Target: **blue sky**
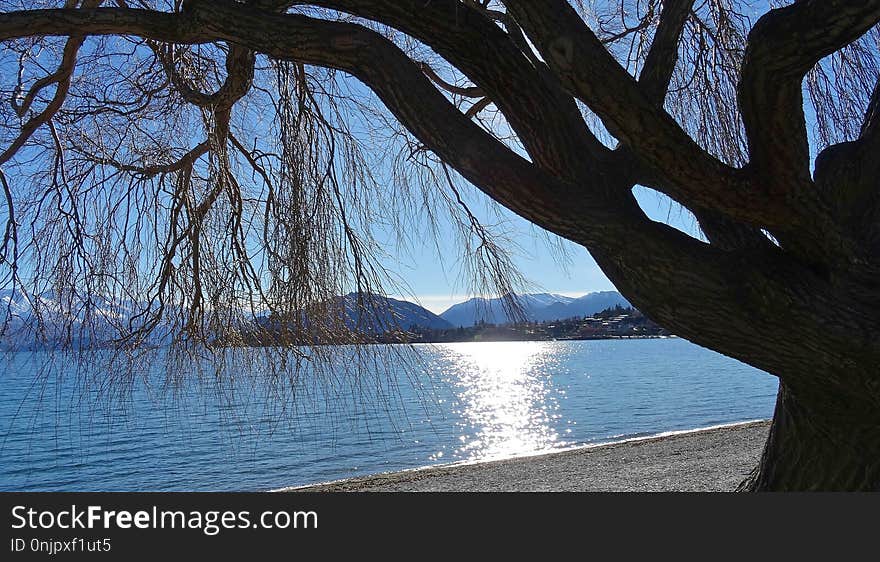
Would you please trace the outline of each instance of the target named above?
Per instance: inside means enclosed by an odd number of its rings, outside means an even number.
[[[511,250],[514,263],[528,284],[529,292],[548,292],[577,296],[596,291],[613,290],[614,286],[602,272],[584,248],[542,233],[539,228],[494,204],[483,194],[471,187],[463,189],[462,195],[475,215],[485,224],[502,223],[502,228],[518,247]],[[419,232],[414,237],[418,240],[410,243],[408,256],[397,256],[390,244],[387,251],[393,254],[380,262],[400,281],[402,291],[386,286],[387,292],[397,297],[416,301],[435,313],[440,313],[452,305],[471,297],[470,286],[460,263],[461,249],[457,245],[451,224],[441,224],[438,240]],[[641,205],[652,218],[668,223],[691,234],[696,234],[693,219],[668,199],[650,190],[639,187],[635,193]],[[355,96],[371,97],[369,91],[355,79],[346,80]],[[389,164],[376,154],[380,176]],[[355,116],[355,127],[357,127],[362,116]],[[562,247],[564,258],[558,258]],[[0,69],[10,70],[5,63]],[[0,219],[5,212],[4,207],[0,212]]]
[[[508,221],[506,225],[521,248],[515,255],[515,263],[520,272],[534,287],[534,292],[547,292],[576,296],[595,291],[614,290],[614,286],[583,247],[566,241],[562,241],[568,260],[560,260],[553,256],[557,253],[538,228],[504,209],[502,216]],[[427,241],[420,247],[413,248],[412,256],[401,260],[392,259],[384,261],[388,268],[397,274],[409,287],[411,294],[393,295],[411,301],[414,295],[422,306],[438,314],[454,304],[470,298],[467,284],[463,281],[456,261],[459,251],[449,238],[438,241],[442,252],[446,257],[441,264],[432,245],[433,241]],[[666,223],[693,236],[699,236],[694,217],[681,207],[653,190],[637,187],[635,193],[640,205],[653,220]]]

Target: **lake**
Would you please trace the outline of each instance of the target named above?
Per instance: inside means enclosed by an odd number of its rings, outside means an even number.
[[[665,339],[460,343],[413,346],[421,367],[413,369],[411,360],[399,362],[392,353],[376,377],[343,377],[345,351],[337,373],[331,368],[302,385],[293,400],[277,396],[271,384],[230,382],[218,390],[208,382],[185,384],[175,392],[163,392],[146,377],[132,385],[130,397],[94,399],[95,389],[76,392],[75,377],[64,376],[68,363],[43,353],[9,354],[0,365],[0,490],[9,491],[247,491],[266,490],[436,464],[506,458],[602,442],[772,417],[778,380],[761,371],[678,338]],[[400,357],[414,355],[401,345]],[[49,373],[35,382],[37,372]]]

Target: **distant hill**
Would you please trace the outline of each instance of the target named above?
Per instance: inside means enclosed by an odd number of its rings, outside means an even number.
[[[414,303],[372,294],[361,294],[360,299],[357,293],[351,293],[334,299],[311,312],[307,311],[302,312],[305,326],[310,323],[310,315],[322,315],[320,322],[312,318],[314,324],[333,323],[334,318],[340,319],[348,330],[368,334],[379,334],[399,330],[407,330],[414,327],[432,330],[442,330],[452,328],[450,323],[424,308]],[[270,330],[282,328],[285,323],[283,319],[264,317],[257,322]],[[332,318],[325,318],[328,314]]]
[[[616,305],[585,317],[573,317],[544,322],[531,322],[500,324],[481,323],[472,326],[443,330],[416,330],[408,334],[408,342],[415,343],[487,342],[494,341],[562,341],[608,339],[661,338],[674,337],[669,331],[656,324],[636,309]]]
[[[530,321],[548,321],[567,318],[588,316],[607,308],[619,305],[626,307],[630,306],[629,302],[615,290],[590,293],[577,298],[548,293],[526,294],[517,297],[526,319]],[[455,305],[440,314],[441,318],[446,320],[456,327],[469,327],[482,321],[487,323],[498,324],[508,323],[512,320],[505,310],[501,298],[488,299],[477,297]]]
[[[98,348],[112,346],[115,339],[131,325],[138,326],[143,320],[142,313],[145,305],[128,300],[113,300],[97,295],[84,296],[70,295],[63,298],[50,292],[36,296],[24,294],[20,291],[2,290],[0,294],[0,351],[54,349],[63,347],[74,348]],[[167,343],[169,326],[161,324],[147,344],[152,345],[162,345]]]
[[[346,324],[349,328],[370,333],[381,333],[398,329],[406,330],[413,326],[432,329],[447,329],[453,327],[451,323],[426,309],[414,303],[376,295],[363,296],[359,302],[358,293],[351,293],[337,299],[337,306],[344,311]]]
[[[567,302],[556,302],[536,311],[534,321],[547,321],[577,317],[590,316],[605,309],[619,305],[625,308],[631,305],[621,294],[615,291],[592,292]]]
[[[501,297],[491,299],[476,297],[466,301],[452,306],[439,316],[448,321],[456,327],[463,326],[471,326],[481,321],[486,323],[501,324],[510,322],[510,317]],[[573,298],[547,293],[517,295],[516,299],[527,319],[532,319],[537,311],[557,303],[571,302]]]
[[[0,350],[43,349],[64,346],[104,347],[117,338],[143,305],[129,301],[115,302],[92,296],[89,318],[69,314],[71,310],[82,311],[83,307],[69,303],[63,304],[50,294],[29,298],[18,292],[0,291]],[[454,305],[439,316],[414,303],[382,296],[352,293],[334,298],[329,307],[321,307],[322,320],[328,314],[339,316],[348,329],[371,337],[403,330],[444,330],[472,326],[481,321],[491,324],[504,324],[511,321],[500,299],[476,298]],[[587,316],[616,305],[626,307],[630,305],[616,290],[592,293],[576,298],[548,293],[525,294],[516,298],[528,321],[546,321]],[[283,329],[284,319],[265,317],[258,318],[257,324],[271,332]],[[164,325],[150,340],[148,345],[166,345],[171,331],[171,325]],[[36,322],[35,309],[39,311],[40,324]],[[303,311],[304,318],[308,319],[308,311]]]

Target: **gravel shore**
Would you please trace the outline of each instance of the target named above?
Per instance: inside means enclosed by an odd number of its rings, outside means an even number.
[[[555,453],[474,464],[449,465],[373,475],[318,485],[286,489],[282,491],[460,491],[464,492],[517,491],[733,491],[757,463],[769,428],[769,422],[761,421],[579,448]]]

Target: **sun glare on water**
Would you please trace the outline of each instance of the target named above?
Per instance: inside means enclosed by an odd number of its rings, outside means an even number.
[[[455,452],[456,457],[473,461],[510,457],[534,453],[559,446],[559,436],[552,421],[559,417],[559,406],[557,393],[550,384],[550,376],[556,361],[551,350],[552,344],[547,342],[486,342],[482,343],[458,343],[441,346],[450,365],[444,376],[458,388],[461,446]]]

